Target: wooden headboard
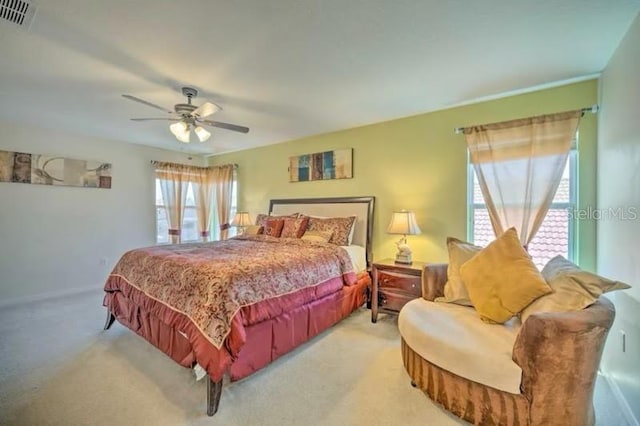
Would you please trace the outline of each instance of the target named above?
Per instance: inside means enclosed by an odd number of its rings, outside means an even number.
[[[371,196],[363,197],[308,198],[300,199],[273,199],[270,201],[269,212],[273,215],[283,215],[295,213],[301,213],[306,215],[328,217],[337,217],[356,216],[354,235],[352,244],[360,245],[366,248],[366,254],[367,266],[370,267],[372,263],[372,250],[373,218],[375,197]]]

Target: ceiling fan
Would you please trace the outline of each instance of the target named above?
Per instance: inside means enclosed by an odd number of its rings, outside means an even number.
[[[190,142],[191,129],[193,130],[200,142],[206,141],[212,134],[204,128],[203,125],[221,128],[228,130],[244,133],[249,133],[249,128],[228,123],[203,119],[223,109],[221,107],[211,102],[206,102],[199,106],[191,104],[193,98],[197,97],[198,91],[190,87],[182,87],[182,94],[187,97],[187,103],[179,103],[174,105],[174,112],[153,103],[144,100],[131,95],[123,94],[124,98],[144,104],[160,110],[169,114],[169,117],[155,118],[132,118],[133,121],[144,121],[163,120],[175,122],[169,126],[170,130],[179,141],[186,143]]]

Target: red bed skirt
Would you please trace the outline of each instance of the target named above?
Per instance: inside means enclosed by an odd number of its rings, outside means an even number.
[[[232,381],[246,377],[338,322],[364,304],[370,280],[368,273],[364,272],[358,276],[356,284],[337,288],[335,282],[328,282],[312,290],[306,289],[268,301],[265,305],[244,307],[234,318],[234,326],[223,347],[217,350],[200,332],[188,317],[150,298],[140,291],[123,281],[114,280],[107,283],[104,304],[118,321],[147,340],[182,366],[190,368],[199,363],[214,381],[219,381],[228,370]],[[335,290],[327,293],[327,289]]]

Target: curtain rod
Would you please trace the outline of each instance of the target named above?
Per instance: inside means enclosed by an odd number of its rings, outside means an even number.
[[[598,104],[594,104],[594,105],[580,109],[580,110],[583,114],[588,112],[596,114],[599,110],[599,106]],[[454,128],[454,132],[457,134],[463,133],[465,127],[457,127],[459,128]]]
[[[225,164],[216,166],[199,166],[187,164],[178,163],[171,163],[178,165],[183,166],[187,166],[203,168],[215,167],[231,165],[236,169],[239,167],[236,163]],[[159,163],[170,163],[172,162],[165,162],[157,160],[150,160],[150,164],[155,165]]]

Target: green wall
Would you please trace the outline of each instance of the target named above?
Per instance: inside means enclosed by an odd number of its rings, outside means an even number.
[[[414,210],[423,234],[409,237],[415,260],[446,261],[445,239],[448,235],[464,239],[467,233],[467,152],[463,135],[453,133],[456,127],[493,122],[587,107],[597,102],[597,79],[500,99],[309,137],[254,149],[210,157],[210,164],[235,163],[239,165],[239,208],[249,211],[254,218],[257,213],[267,212],[270,198],[326,197],[331,196],[376,196],[373,249],[375,259],[394,256],[396,236],[385,232],[393,210],[402,209]],[[354,148],[354,179],[289,183],[288,178],[288,160],[291,156],[340,148]],[[586,114],[581,121],[579,151],[579,202],[580,206],[595,205],[596,119],[593,114]],[[578,261],[587,269],[595,270],[595,222],[580,222],[578,232]]]

